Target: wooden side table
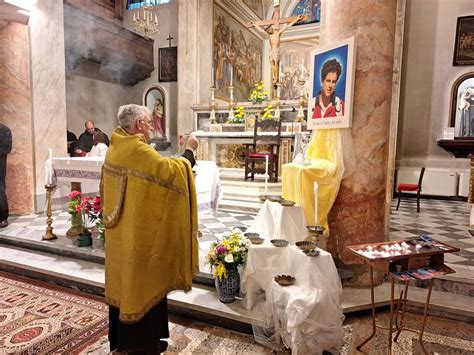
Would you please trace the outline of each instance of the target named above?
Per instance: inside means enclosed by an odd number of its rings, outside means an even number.
[[[444,254],[458,251],[461,249],[434,240],[428,241],[418,238],[407,240],[347,246],[347,249],[361,259],[370,267],[372,318],[372,334],[357,346],[357,351],[375,336],[377,327],[389,331],[389,339],[388,354],[392,353],[392,335],[396,332],[393,341],[397,341],[402,330],[410,331],[419,334],[420,344],[424,352],[428,354],[422,340],[425,327],[434,278],[438,276],[456,272],[444,264]],[[414,280],[429,280],[429,286],[424,308],[423,322],[420,331],[404,327],[409,282]],[[391,280],[390,317],[388,328],[376,325],[373,268],[388,274]],[[394,306],[394,288],[396,279],[405,283],[404,291],[401,292],[397,305],[396,312]]]

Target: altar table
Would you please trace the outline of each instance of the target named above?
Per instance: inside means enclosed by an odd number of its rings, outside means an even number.
[[[48,159],[45,164],[45,168],[46,182],[48,182],[48,177],[51,173],[51,179],[53,183],[57,185],[74,182],[87,183],[95,183],[97,188],[101,178],[102,166],[104,162],[104,157],[60,157]],[[222,192],[220,182],[219,171],[214,161],[197,161],[193,169],[196,173],[195,182],[198,206],[198,211],[212,210],[216,212],[220,201],[222,197]]]
[[[339,276],[331,255],[322,249],[318,257],[308,257],[297,247],[293,245],[286,247],[275,247],[266,239],[263,244],[250,246],[246,267],[242,269],[241,282],[241,287],[245,308],[259,314],[259,318],[264,318],[264,324],[254,324],[254,334],[257,341],[277,349],[283,342],[292,349],[292,353],[314,354],[326,349],[337,347],[342,344],[344,334],[342,325],[344,318],[341,305],[342,293],[342,288]],[[283,287],[274,282],[274,277],[281,274],[291,275],[296,278],[295,285]]]
[[[258,232],[261,237],[269,240],[274,239],[284,239],[293,244],[303,240],[307,237],[306,220],[303,208],[299,205],[295,205],[290,207],[286,207],[277,202],[273,202],[266,200],[259,212],[254,223],[249,229],[250,232]]]

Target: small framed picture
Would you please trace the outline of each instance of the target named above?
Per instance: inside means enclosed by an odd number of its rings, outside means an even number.
[[[466,16],[457,18],[457,23],[454,54],[453,63],[454,66],[467,65],[474,65],[474,16]]]
[[[166,47],[164,48],[159,48],[159,82],[170,82],[177,81],[177,47]]]

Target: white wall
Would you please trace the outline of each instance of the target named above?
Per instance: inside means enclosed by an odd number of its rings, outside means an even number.
[[[93,64],[83,65],[80,70],[84,75],[69,76],[66,81],[68,128],[77,135],[83,132],[85,121],[90,119],[94,121],[96,126],[109,135],[117,125],[116,113],[120,105],[131,103],[142,104],[143,93],[152,85],[161,85],[167,94],[167,102],[166,113],[170,118],[170,140],[176,144],[177,120],[177,82],[163,83],[158,82],[158,47],[169,47],[166,39],[170,34],[173,38],[172,46],[177,46],[178,14],[178,2],[173,0],[170,4],[157,5],[154,9],[160,24],[160,33],[151,35],[154,40],[154,63],[155,69],[148,78],[133,86],[122,86],[102,80],[99,75],[91,76]],[[123,27],[132,30],[133,26],[133,11],[124,10]]]
[[[402,84],[400,102],[400,113],[397,146],[397,166],[422,166],[460,169],[468,167],[468,161],[464,159],[456,159],[449,153],[437,146],[437,140],[442,139],[443,129],[448,126],[451,88],[454,81],[462,74],[474,70],[474,66],[452,66],[457,17],[474,14],[474,2],[470,0],[407,0],[403,54],[402,75]]]

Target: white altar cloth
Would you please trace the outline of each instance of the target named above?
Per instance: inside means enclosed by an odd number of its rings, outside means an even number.
[[[50,180],[57,185],[73,182],[88,183],[95,183],[96,188],[94,192],[98,192],[98,184],[101,178],[101,172],[104,161],[104,157],[60,157],[48,159],[45,163],[45,184]],[[193,169],[196,173],[195,182],[198,206],[198,211],[212,210],[217,212],[218,205],[222,197],[222,192],[220,182],[219,171],[214,161],[197,161]]]
[[[261,245],[252,245],[248,254],[247,265],[242,269],[241,282],[241,287],[245,308],[257,313],[264,319],[264,325],[254,324],[254,334],[257,341],[268,346],[275,348],[281,347],[281,342],[292,348],[292,353],[313,354],[342,345],[344,332],[342,325],[344,318],[341,305],[342,295],[342,288],[339,276],[331,255],[321,249],[319,257],[308,257],[294,245],[282,248],[275,247],[267,240]],[[296,280],[295,285],[283,287],[274,282],[274,276],[282,274],[295,276]]]
[[[291,207],[286,207],[277,202],[272,202],[268,200],[265,201],[249,231],[259,233],[261,237],[269,240],[274,239],[284,239],[293,244],[303,240],[307,237],[306,220],[303,208],[299,205],[295,205]]]

